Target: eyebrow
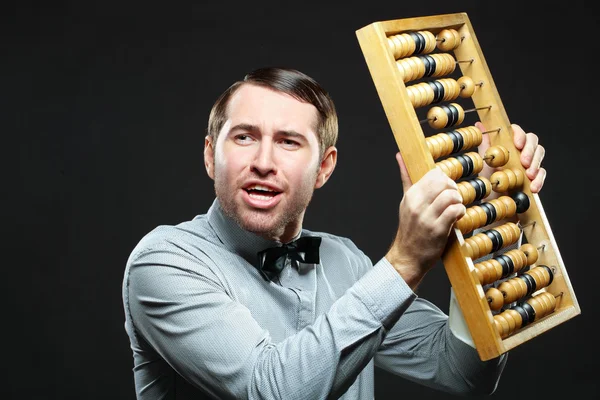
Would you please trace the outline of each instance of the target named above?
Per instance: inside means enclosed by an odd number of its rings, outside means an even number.
[[[230,128],[229,132],[233,132],[237,130],[252,131],[257,131],[259,130],[257,126],[250,124],[245,123],[241,123],[239,124],[234,126]]]
[[[258,126],[246,123],[241,123],[232,127],[228,132],[231,133],[239,130],[252,132],[256,132],[260,130]],[[275,133],[280,135],[284,135],[290,137],[306,139],[306,136],[303,134],[293,130],[280,130]]]

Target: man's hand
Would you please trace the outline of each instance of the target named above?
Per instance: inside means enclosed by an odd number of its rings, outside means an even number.
[[[404,194],[399,209],[399,227],[393,243],[386,255],[386,259],[390,262],[407,283],[414,290],[423,277],[440,257],[446,244],[449,234],[454,223],[465,214],[465,207],[462,203],[462,199],[457,189],[457,184],[438,168],[431,169],[413,185],[401,156],[398,152],[396,156],[399,165]]]
[[[520,159],[522,165],[526,171],[526,175],[531,182],[530,189],[533,193],[539,193],[543,186],[546,175],[546,170],[541,165],[545,155],[545,150],[543,146],[539,144],[539,139],[537,135],[531,132],[527,133],[517,124],[512,124],[511,126],[514,134],[513,138],[515,147],[522,152]],[[490,145],[488,134],[483,136],[481,145],[479,147],[479,153],[483,155]],[[484,168],[481,172],[481,175],[489,177],[494,170],[484,163]],[[481,122],[474,124],[483,132],[485,132],[485,128]]]

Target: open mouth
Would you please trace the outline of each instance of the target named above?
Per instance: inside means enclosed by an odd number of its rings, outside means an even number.
[[[265,186],[255,184],[248,187],[244,189],[248,193],[249,197],[253,199],[267,201],[272,199],[276,196],[282,192],[280,192]]]

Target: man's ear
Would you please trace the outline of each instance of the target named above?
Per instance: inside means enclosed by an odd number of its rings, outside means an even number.
[[[213,138],[207,135],[205,138],[204,151],[204,162],[207,174],[210,178],[214,180],[214,153]]]
[[[319,169],[319,170],[315,184],[315,189],[321,188],[327,182],[334,170],[337,162],[337,147],[331,146],[325,150]]]

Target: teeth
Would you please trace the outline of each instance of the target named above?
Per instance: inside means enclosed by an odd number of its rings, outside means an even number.
[[[271,198],[273,197],[269,196],[260,195],[252,193],[248,195],[251,196],[249,197],[260,200],[265,200],[265,201],[273,199]]]
[[[273,192],[273,190],[272,190],[267,187],[260,185],[253,185],[249,187],[248,186],[247,190],[258,190],[262,191]]]

